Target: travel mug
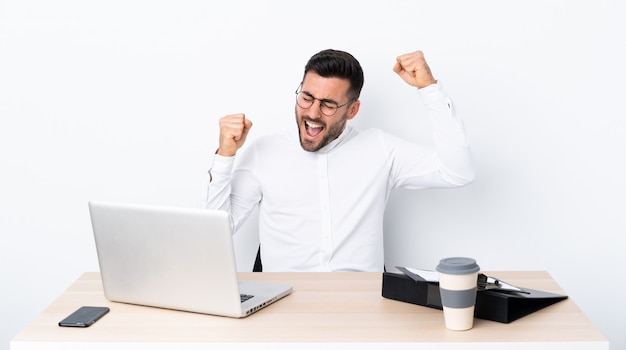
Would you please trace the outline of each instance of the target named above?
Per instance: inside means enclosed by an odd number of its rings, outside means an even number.
[[[441,259],[436,269],[439,274],[439,286],[444,315],[445,324],[448,329],[453,330],[468,330],[473,327],[474,313],[476,298],[478,273],[480,269],[475,260],[471,258],[461,257],[452,257]]]

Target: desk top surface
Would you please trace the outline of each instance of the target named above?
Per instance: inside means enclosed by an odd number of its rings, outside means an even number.
[[[479,319],[475,319],[474,328],[469,331],[450,331],[445,328],[442,311],[388,299],[381,297],[382,273],[240,273],[240,279],[259,280],[290,284],[294,287],[293,293],[257,313],[242,319],[236,319],[110,302],[104,297],[99,272],[86,272],[73,284],[35,320],[12,340],[11,349],[35,348],[25,345],[60,343],[68,344],[77,343],[133,343],[158,342],[195,344],[200,343],[381,343],[427,343],[431,345],[443,344],[490,343],[494,344],[555,343],[571,344],[580,343],[595,346],[583,348],[608,349],[608,341],[569,298],[508,324]],[[526,272],[488,272],[489,275],[519,286],[555,293],[566,294],[546,271]],[[57,322],[79,307],[86,306],[109,306],[112,311],[91,327],[82,329],[59,327]],[[482,344],[481,349],[489,348]]]

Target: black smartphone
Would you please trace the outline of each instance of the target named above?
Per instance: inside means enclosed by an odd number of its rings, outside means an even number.
[[[68,327],[88,327],[95,323],[99,319],[109,312],[109,308],[105,307],[83,306],[78,309],[61,321],[59,322],[59,326]]]

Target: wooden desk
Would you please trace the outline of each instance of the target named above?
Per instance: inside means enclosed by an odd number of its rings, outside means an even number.
[[[83,275],[38,317],[11,341],[11,350],[40,349],[144,349],[148,345],[153,349],[242,349],[296,349],[344,348],[351,345],[358,345],[360,349],[379,349],[389,343],[396,349],[560,349],[609,349],[608,341],[584,315],[570,298],[509,324],[476,319],[473,330],[458,332],[445,329],[442,311],[387,299],[381,296],[382,277],[380,273],[239,273],[242,279],[264,280],[291,284],[295,288],[292,294],[263,310],[244,319],[235,319],[109,302],[104,296],[99,273],[89,272]],[[488,274],[519,286],[551,292],[565,294],[547,272],[489,272]],[[57,322],[79,307],[85,305],[110,307],[111,312],[88,329],[57,327]]]

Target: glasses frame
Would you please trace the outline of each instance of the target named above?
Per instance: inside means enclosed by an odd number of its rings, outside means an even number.
[[[319,108],[321,113],[327,117],[331,117],[335,115],[339,109],[343,107],[348,105],[357,100],[357,98],[352,98],[346,103],[340,105],[334,101],[326,99],[317,98],[312,95],[308,92],[306,93],[302,91],[302,87],[303,83],[300,83],[298,87],[295,92],[296,96],[296,104],[301,108],[306,109],[310,109],[313,105],[316,100],[320,101]],[[310,106],[306,107],[301,106],[298,102],[298,97],[300,93],[304,93],[312,99]],[[322,109],[322,104],[326,105],[328,108],[328,104],[333,104],[334,110],[333,114],[326,114]]]

